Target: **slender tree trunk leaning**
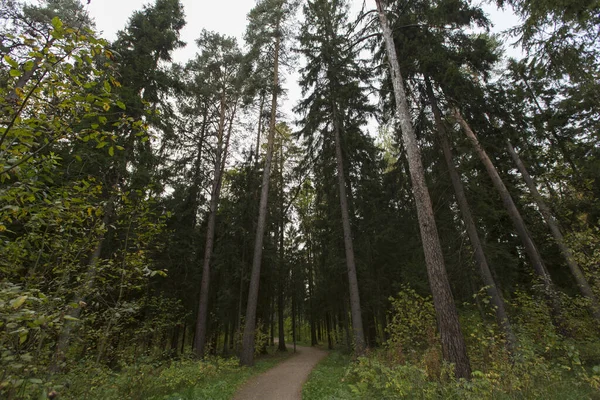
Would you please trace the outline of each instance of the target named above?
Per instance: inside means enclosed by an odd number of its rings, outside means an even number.
[[[576,261],[571,250],[566,244],[558,222],[554,217],[549,207],[545,202],[538,190],[535,182],[528,172],[526,167],[510,142],[511,141],[507,141],[507,148],[521,174],[534,198],[544,219],[550,230],[571,272],[582,295],[590,301],[590,310],[594,318],[600,321],[600,305],[588,282],[587,281],[583,272]]]
[[[182,335],[180,352],[182,355],[185,351],[186,334],[187,328],[187,321],[184,321],[182,331]]]
[[[225,92],[223,91],[220,104],[220,112],[218,132],[214,169],[214,179],[212,188],[206,235],[206,239],[203,263],[198,314],[196,325],[195,346],[195,353],[199,358],[204,356],[207,331],[207,322],[210,279],[210,262],[213,250],[216,218],[218,204],[222,179],[223,168],[222,167],[223,139],[225,128],[225,113],[226,109],[225,96]]]
[[[330,312],[326,313],[326,331],[328,343],[328,349],[331,350],[333,349],[333,340],[331,330],[331,326],[330,315],[329,313]]]
[[[291,304],[292,310],[292,334],[293,348],[294,354],[296,351],[296,340],[297,342],[296,335],[296,304],[295,295],[293,291],[292,296],[292,306]],[[293,278],[292,276],[292,280],[293,282]]]
[[[256,146],[255,161],[255,165],[258,165],[259,160],[260,148],[260,143],[262,127],[262,119],[264,107],[264,103],[265,97],[262,93],[260,99],[259,114],[257,132]]]
[[[279,184],[280,199],[279,228],[278,226],[279,236],[279,264],[277,301],[278,319],[278,350],[283,352],[287,351],[285,341],[284,318],[284,290],[285,282],[284,259],[284,229],[285,229],[283,197],[284,196],[283,185],[283,136],[282,139],[279,151],[279,158],[280,186]]]
[[[412,124],[392,33],[380,0],[375,0],[383,32],[394,90],[397,110],[397,117],[401,126],[403,141],[407,156],[416,206],[428,275],[435,308],[437,321],[441,339],[443,356],[444,360],[455,364],[455,377],[469,379],[471,375],[471,368],[460,326],[458,315],[452,294],[445,266],[430,197],[426,186],[425,177],[420,152]]]
[[[310,317],[310,326],[311,346],[316,346],[318,343],[316,328],[315,307],[313,297],[313,292],[314,294],[313,287],[313,272],[314,266],[309,258],[309,264],[308,287],[309,299]]]
[[[277,33],[275,43],[273,81],[273,87],[270,122],[266,158],[263,172],[261,194],[254,250],[253,262],[249,290],[245,324],[242,342],[242,351],[240,357],[240,364],[250,366],[254,364],[254,350],[256,319],[256,312],[258,297],[260,274],[262,257],[264,234],[266,224],[268,197],[271,168],[273,153],[276,118],[279,77],[278,75],[280,42],[280,35]],[[279,23],[276,30],[279,31]]]
[[[353,242],[349,216],[347,199],[345,178],[343,166],[343,158],[341,144],[340,129],[334,104],[333,120],[336,158],[340,203],[342,218],[344,241],[346,259],[347,271],[349,283],[350,303],[355,352],[359,355],[363,354],[366,347],[363,328],[359,292],[353,246]]]
[[[516,338],[513,331],[506,312],[504,300],[502,294],[498,289],[489,267],[476,227],[459,174],[454,165],[452,152],[447,133],[443,122],[442,115],[437,103],[430,80],[427,76],[425,79],[427,92],[434,116],[437,129],[438,136],[451,179],[455,194],[469,238],[471,244],[473,248],[475,259],[483,282],[495,308],[495,313],[498,324],[503,330],[507,340],[507,348],[511,353],[516,345]]]
[[[476,135],[468,124],[464,119],[458,109],[454,108],[453,112],[454,118],[458,121],[469,140],[472,144],[485,167],[493,183],[500,195],[504,205],[515,227],[527,254],[537,275],[541,278],[546,290],[550,290],[553,287],[551,278],[544,265],[541,256],[538,251],[512,198],[508,190],[504,184],[499,174],[488,155],[479,142]]]

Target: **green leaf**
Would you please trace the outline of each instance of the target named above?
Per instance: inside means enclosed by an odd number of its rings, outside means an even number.
[[[109,147],[109,148],[108,152],[111,157],[114,156],[114,147],[113,146]]]
[[[28,335],[28,333],[27,331],[23,331],[19,333],[19,344],[23,344],[27,339]]]
[[[126,109],[126,107],[124,103],[120,101],[117,101],[116,104],[118,107],[124,110]]]
[[[108,81],[104,81],[103,85],[105,90],[109,93],[111,92],[111,87]]]
[[[29,381],[30,383],[35,384],[41,384],[44,382],[41,379],[37,378],[30,378]]]
[[[14,68],[18,68],[19,66],[19,64],[9,56],[5,54],[4,59],[10,66]]]
[[[61,20],[56,16],[51,21],[53,27],[57,30],[59,30],[62,28],[63,24]]]
[[[20,305],[21,307],[28,297],[29,296],[19,296],[19,297],[11,301],[10,304],[14,309],[18,309],[20,307]]]
[[[9,73],[11,75],[9,76],[15,77],[20,76],[22,74],[20,70],[16,69],[11,69]]]
[[[79,319],[75,317],[69,315],[65,315],[64,318],[65,320],[72,321],[79,321]]]

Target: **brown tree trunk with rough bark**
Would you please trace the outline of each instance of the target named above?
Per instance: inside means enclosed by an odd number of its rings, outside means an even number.
[[[259,114],[257,132],[256,146],[255,161],[255,165],[258,165],[260,152],[260,143],[262,128],[262,119],[264,107],[264,101],[265,97],[262,93],[260,99]]]
[[[553,215],[551,210],[544,200],[542,196],[538,191],[536,183],[530,175],[526,167],[510,142],[511,141],[507,141],[507,148],[509,152],[534,198],[544,219],[550,230],[571,272],[582,295],[590,301],[590,310],[593,316],[596,320],[600,321],[600,305],[583,272],[576,261],[571,250],[566,244],[558,222]]]
[[[406,151],[419,224],[430,286],[432,292],[437,321],[442,345],[442,351],[444,360],[455,364],[455,374],[457,378],[470,378],[471,374],[470,362],[468,356],[448,278],[433,212],[432,204],[426,184],[420,151],[411,121],[406,95],[395,48],[392,32],[381,4],[381,0],[375,0],[383,32],[393,86],[397,109],[396,113],[401,127],[404,147]]]
[[[315,306],[313,298],[314,291],[313,289],[314,285],[313,278],[313,273],[314,267],[309,254],[309,268],[308,283],[309,303],[310,313],[309,318],[310,328],[311,346],[315,346],[318,345],[318,341],[316,327]],[[309,251],[310,253],[310,246]]]
[[[286,352],[287,350],[285,342],[284,317],[284,290],[285,282],[284,259],[284,228],[285,230],[284,211],[283,170],[284,166],[283,159],[283,138],[282,136],[279,152],[279,183],[280,211],[278,228],[279,234],[279,255],[278,288],[277,299],[278,321],[278,351]]]
[[[333,118],[334,134],[339,193],[342,219],[347,271],[349,284],[350,302],[354,340],[355,352],[359,355],[363,354],[366,347],[362,319],[359,292],[356,269],[353,246],[353,242],[349,216],[345,177],[344,173],[339,122],[337,119],[337,114],[334,104]]]
[[[279,79],[279,60],[280,42],[281,38],[278,33],[275,42],[274,56],[273,87],[269,132],[266,156],[262,180],[262,185],[258,220],[255,241],[253,261],[246,314],[246,318],[244,332],[242,342],[242,351],[240,357],[240,361],[241,365],[250,366],[254,364],[254,350],[256,319],[256,311],[258,300],[259,285],[263,246],[265,228],[266,224],[268,197],[274,143]],[[279,31],[279,23],[276,30]]]
[[[210,284],[210,263],[213,251],[217,210],[219,201],[227,151],[233,123],[237,102],[234,105],[230,119],[229,129],[226,138],[224,138],[226,121],[226,98],[225,91],[223,91],[220,104],[220,112],[217,143],[214,167],[214,173],[207,227],[200,293],[198,315],[196,325],[195,345],[194,346],[196,356],[200,357],[204,356],[207,333],[207,325],[208,307]],[[222,145],[225,139],[225,146]]]
[[[517,342],[506,312],[504,300],[502,294],[498,289],[489,267],[476,227],[468,202],[461,179],[454,165],[452,152],[447,133],[437,101],[435,97],[431,83],[428,77],[425,77],[426,88],[434,116],[438,136],[448,170],[454,190],[456,199],[473,249],[476,262],[480,275],[493,304],[495,308],[495,313],[498,324],[503,329],[507,342],[507,349],[511,352],[515,349]]]
[[[551,289],[553,284],[540,255],[510,194],[503,182],[499,174],[485,150],[478,141],[477,137],[469,125],[464,119],[458,109],[454,107],[453,114],[455,119],[461,126],[467,137],[475,149],[477,154],[484,165],[494,185],[499,193],[507,212],[513,223],[521,241],[536,273],[541,279],[547,290]]]

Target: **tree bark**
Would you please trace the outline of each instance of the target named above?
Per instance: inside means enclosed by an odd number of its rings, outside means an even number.
[[[253,261],[249,291],[245,325],[242,343],[242,351],[240,357],[240,361],[241,365],[250,366],[254,364],[254,350],[256,319],[256,311],[258,299],[259,285],[263,246],[265,228],[266,224],[268,197],[274,142],[279,79],[278,67],[279,69],[280,33],[278,32],[275,41],[274,59],[273,82],[273,89],[271,107],[271,111],[267,151],[262,180],[262,185],[258,220],[255,241]],[[279,21],[276,30],[279,31]]]
[[[333,108],[333,120],[337,173],[338,177],[339,197],[341,210],[345,251],[348,279],[349,283],[350,303],[355,352],[359,355],[363,354],[366,347],[361,312],[360,299],[353,246],[353,242],[348,209],[348,203],[345,178],[343,164],[343,158],[341,144],[340,128],[335,105],[334,103]]]
[[[255,161],[255,165],[258,165],[259,160],[260,148],[260,142],[262,127],[262,118],[264,106],[264,100],[265,96],[261,92],[259,111],[258,125],[257,132],[256,146]]]
[[[314,284],[313,281],[313,274],[314,266],[311,260],[309,258],[309,265],[308,286],[309,296],[310,318],[310,328],[311,346],[317,346],[318,342],[316,327],[315,307],[313,299],[314,290],[313,289]]]
[[[296,293],[292,292],[292,306],[291,304],[292,310],[292,337],[294,353],[296,352],[296,340],[297,342],[296,333],[296,305],[295,294]],[[293,276],[292,278],[292,283],[293,281]]]
[[[550,290],[553,286],[551,278],[547,271],[545,266],[539,253],[511,196],[491,160],[479,142],[474,132],[462,116],[459,110],[456,107],[453,111],[454,116],[461,126],[467,137],[474,147],[479,157],[483,163],[493,183],[500,195],[507,212],[513,223],[521,241],[536,273],[542,280],[546,290]]]
[[[394,90],[398,117],[402,132],[403,141],[407,156],[416,206],[428,275],[433,298],[442,345],[443,358],[447,361],[455,364],[455,374],[457,378],[471,378],[471,368],[460,326],[457,311],[451,291],[433,212],[431,200],[427,189],[420,151],[413,128],[391,29],[384,12],[380,0],[375,0],[383,32]]]
[[[283,167],[283,138],[282,136],[279,152],[279,161],[280,183],[279,188],[280,196],[280,211],[278,228],[279,234],[279,263],[278,286],[277,302],[278,318],[278,351],[287,351],[285,341],[284,318],[284,290],[285,282],[284,259],[284,228],[285,230],[284,212]]]
[[[480,275],[493,304],[495,308],[495,313],[498,324],[502,329],[507,340],[507,348],[511,353],[516,345],[516,337],[513,331],[506,312],[504,300],[502,294],[498,289],[488,264],[467,199],[461,179],[454,165],[452,152],[447,133],[443,122],[441,113],[436,100],[430,80],[427,76],[425,79],[427,92],[431,105],[435,120],[438,136],[452,183],[454,190],[456,199],[473,249],[476,262]]]
[[[194,347],[196,356],[200,357],[204,356],[207,333],[207,327],[208,307],[210,283],[210,263],[213,251],[216,219],[221,187],[227,148],[235,111],[235,105],[232,113],[229,132],[224,149],[223,145],[225,130],[226,98],[224,89],[221,98],[219,124],[214,169],[215,167],[211,196],[209,213],[207,227],[200,293],[199,306],[196,327],[195,345]]]
[[[583,272],[576,261],[571,250],[566,244],[558,222],[554,217],[550,208],[546,203],[538,190],[535,182],[528,172],[526,167],[510,142],[511,141],[507,141],[507,148],[536,202],[542,215],[552,234],[556,243],[570,270],[582,295],[590,301],[590,310],[594,318],[600,321],[600,305],[598,300],[587,281]]]

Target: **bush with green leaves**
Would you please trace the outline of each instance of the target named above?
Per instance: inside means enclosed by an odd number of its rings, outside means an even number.
[[[457,380],[453,378],[452,367],[432,355],[439,355],[439,346],[431,300],[420,295],[410,288],[404,288],[397,298],[392,299],[392,313],[389,328],[390,339],[385,348],[362,357],[348,367],[343,379],[347,382],[354,396],[358,398],[406,399],[435,399],[458,398],[471,399],[536,398],[559,399],[567,398],[578,399],[593,398],[599,388],[600,376],[600,365],[595,365],[600,350],[586,319],[575,311],[568,316],[577,321],[564,321],[567,326],[582,326],[570,330],[575,336],[567,338],[557,333],[544,301],[536,294],[519,291],[514,294],[511,301],[515,316],[513,324],[520,344],[511,358],[506,351],[505,342],[500,330],[493,326],[494,317],[490,302],[482,302],[486,321],[482,320],[474,304],[465,304],[461,314],[461,323],[466,339],[473,372],[472,380]],[[565,307],[578,308],[578,299],[562,298]],[[588,363],[582,361],[582,351],[592,355],[587,357]]]

